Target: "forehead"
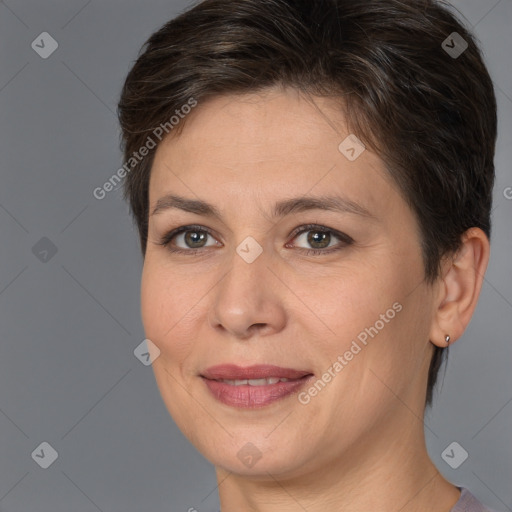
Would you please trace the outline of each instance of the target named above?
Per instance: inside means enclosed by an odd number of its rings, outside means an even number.
[[[181,195],[215,198],[218,202],[227,197],[233,203],[255,199],[270,198],[338,192],[357,200],[369,209],[384,206],[385,199],[396,199],[396,193],[380,159],[371,151],[356,147],[362,153],[354,160],[350,160],[339,147],[350,135],[350,130],[345,121],[339,101],[323,98],[306,98],[293,89],[281,90],[272,89],[262,93],[217,97],[197,106],[187,118],[182,132],[164,139],[157,148],[150,179],[150,209],[161,195],[179,190]]]
[[[216,97],[198,105],[185,120],[185,128],[179,136],[167,137],[157,150],[164,149],[167,144],[173,145],[181,139],[179,146],[182,153],[208,150],[211,158],[216,156],[215,148],[221,150],[223,146],[238,151],[230,157],[235,161],[238,156],[243,156],[243,162],[252,157],[264,160],[270,160],[274,158],[299,159],[303,156],[294,155],[294,150],[299,147],[305,150],[326,149],[333,144],[332,158],[337,157],[337,141],[344,132],[348,133],[340,109],[340,105],[333,100],[318,98],[307,98],[294,89],[277,89],[273,88],[257,93]],[[331,132],[330,137],[326,139],[326,131]],[[222,154],[222,163],[228,155]]]

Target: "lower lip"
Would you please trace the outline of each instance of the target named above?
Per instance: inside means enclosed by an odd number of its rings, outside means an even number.
[[[266,406],[299,391],[314,375],[309,375],[300,379],[259,386],[242,385],[236,386],[214,380],[203,378],[212,395],[219,401],[227,405],[240,408],[258,408]]]

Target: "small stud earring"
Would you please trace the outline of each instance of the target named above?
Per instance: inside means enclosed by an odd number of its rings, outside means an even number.
[[[451,339],[449,335],[445,335],[445,341],[447,345],[449,344],[450,340]]]

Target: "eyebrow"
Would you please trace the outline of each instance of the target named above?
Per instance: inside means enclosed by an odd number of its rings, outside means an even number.
[[[370,211],[361,205],[347,198],[335,196],[307,196],[283,200],[275,204],[272,214],[272,218],[283,217],[292,213],[302,212],[315,209],[333,211],[352,214],[373,219],[377,219]],[[216,207],[204,201],[200,200],[190,199],[175,195],[169,194],[157,200],[155,207],[150,215],[155,215],[170,209],[179,209],[191,213],[208,217],[212,217],[222,220],[222,215]]]

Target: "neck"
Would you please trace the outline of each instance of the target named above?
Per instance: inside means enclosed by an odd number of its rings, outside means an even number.
[[[359,442],[342,453],[331,451],[321,459],[317,458],[309,468],[304,467],[294,471],[274,475],[260,467],[260,473],[251,476],[235,474],[217,467],[217,477],[222,512],[284,512],[302,510],[310,512],[323,512],[327,509],[354,512],[366,512],[373,509],[382,512],[449,512],[460,497],[460,491],[444,479],[430,459],[426,450],[422,421],[408,411],[400,420],[391,420],[385,428],[382,424],[362,436]]]

